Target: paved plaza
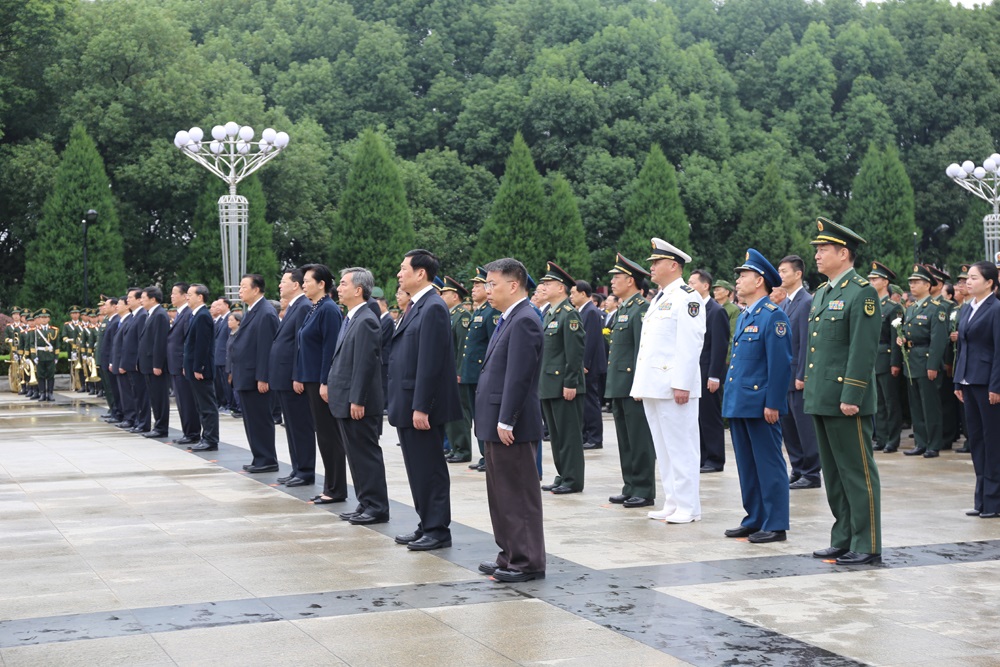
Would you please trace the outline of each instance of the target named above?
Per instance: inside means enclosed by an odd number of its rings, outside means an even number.
[[[851,569],[811,558],[811,550],[827,546],[831,516],[822,490],[792,491],[792,529],[787,542],[757,545],[721,535],[742,520],[738,480],[731,450],[724,473],[701,475],[704,518],[700,523],[673,526],[646,518],[646,509],[629,510],[607,502],[621,487],[613,423],[605,420],[605,449],[586,453],[586,488],[582,494],[543,497],[549,576],[524,584],[499,584],[476,572],[477,564],[495,557],[483,474],[452,465],[453,548],[412,553],[391,538],[414,529],[416,520],[394,429],[387,427],[382,438],[393,510],[390,523],[368,527],[350,525],[335,516],[355,503],[315,506],[307,502],[322,486],[285,489],[274,483],[288,468],[283,428],[277,428],[281,472],[247,476],[248,446],[241,421],[221,416],[221,450],[197,456],[178,446],[125,433],[98,420],[104,406],[99,400],[61,391],[55,403],[36,403],[5,393],[0,401],[0,666],[85,665],[392,665],[413,666],[574,665],[623,667],[665,665],[920,665],[973,667],[1000,663],[1000,521],[967,517],[974,479],[970,456],[945,451],[938,460],[875,453],[882,477],[884,565]],[[544,459],[546,482],[554,471],[548,450]]]

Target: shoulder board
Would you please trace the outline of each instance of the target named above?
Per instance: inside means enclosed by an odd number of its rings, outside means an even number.
[[[692,293],[696,291],[693,288],[688,285],[682,283],[681,288],[682,290],[688,293]]]
[[[643,305],[648,303],[648,301],[643,297],[637,297],[635,303],[639,305]]]
[[[820,284],[816,289],[816,291],[827,286],[828,285],[828,281]]]
[[[764,307],[770,311],[774,311],[778,309],[778,308],[775,304],[771,303],[767,303],[763,305],[765,306]]]
[[[930,299],[930,302],[934,304],[935,305],[941,305],[941,302],[939,297],[934,298]]]
[[[858,284],[862,286],[866,286],[870,283],[869,282],[868,280],[860,276],[856,275],[855,277],[854,275],[854,281]]]

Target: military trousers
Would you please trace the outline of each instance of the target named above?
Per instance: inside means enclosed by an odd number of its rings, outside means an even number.
[[[656,457],[651,434],[642,404],[630,397],[609,399],[615,424],[623,482],[622,495],[650,499],[655,499],[655,465]]]
[[[668,516],[684,520],[698,520],[701,516],[700,491],[700,446],[698,425],[699,399],[692,399],[680,406],[674,400],[645,398],[642,403],[652,437],[664,492],[663,512]]]
[[[445,431],[451,447],[451,457],[467,459],[471,458],[471,445],[472,419],[468,393],[460,386],[458,391],[463,418],[445,424]]]
[[[782,452],[782,420],[770,425],[764,418],[735,418],[730,418],[730,429],[740,482],[742,501],[746,516],[740,524],[744,527],[767,531],[788,531],[790,523],[790,506],[788,475],[784,456]]]
[[[831,533],[830,546],[860,553],[881,554],[880,497],[880,481],[871,446],[872,422],[870,415],[849,417],[813,415],[828,503],[835,520]]]
[[[541,400],[543,414],[548,424],[553,457],[557,473],[553,483],[571,488],[575,491],[582,491],[584,487],[584,461],[582,431],[583,409],[584,398],[579,392],[576,398],[570,402],[560,398]]]
[[[38,380],[47,379],[55,379],[56,362],[55,359],[39,359],[36,368],[36,376]]]
[[[899,392],[899,378],[887,373],[876,374],[877,390],[877,410],[874,434],[874,439],[880,449],[887,449],[891,451],[898,449],[900,442],[902,422],[902,410]]]
[[[940,396],[940,388],[944,381],[940,372],[935,380],[928,379],[925,374],[917,374],[908,385],[908,392],[916,447],[935,451],[939,451],[942,447],[942,414]]]

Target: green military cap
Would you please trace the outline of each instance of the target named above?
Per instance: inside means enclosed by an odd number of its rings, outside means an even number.
[[[962,264],[959,268],[959,272],[957,278],[960,280],[968,278],[968,271],[971,265],[967,264]]]
[[[912,272],[908,279],[909,280],[922,280],[928,282],[933,286],[937,284],[937,280],[927,266],[922,264],[914,264]]]
[[[727,290],[731,293],[734,292],[734,288],[733,284],[728,281],[721,279],[714,281],[713,288],[720,287]]]
[[[876,277],[884,278],[890,281],[894,280],[898,277],[893,271],[880,262],[873,261],[868,276],[869,278]]]
[[[383,289],[379,287],[374,287],[371,294],[372,298],[380,299],[384,299],[385,295]]]
[[[443,285],[440,289],[441,292],[448,291],[454,291],[462,298],[467,297],[469,293],[462,283],[455,279],[446,275],[443,281]]]
[[[899,286],[895,284],[889,284],[889,291],[894,294],[901,296],[904,294],[904,290]]]
[[[570,289],[575,286],[575,280],[563,269],[550,260],[547,264],[547,270],[545,275],[541,278],[540,282],[553,281],[560,282],[566,285]]]
[[[397,315],[400,311],[400,310],[398,306],[393,306],[389,308],[389,312],[392,313],[397,313]]]
[[[951,276],[946,272],[940,269],[933,265],[926,265],[931,274],[936,278],[938,282],[943,283],[951,280]]]
[[[243,312],[243,308],[242,304],[238,303],[234,303],[236,304],[233,304],[231,310],[235,312]]]
[[[476,266],[476,275],[472,278],[472,282],[485,283],[487,282],[487,272],[484,266]]]
[[[35,312],[34,316],[35,318],[44,317],[51,317],[50,311],[46,308],[42,308]]]
[[[81,313],[81,309],[79,306],[73,305],[70,308],[69,313],[72,314],[76,313],[77,314]]]
[[[830,244],[843,246],[854,251],[861,245],[868,242],[850,229],[823,217],[818,217],[816,225],[818,234],[809,244],[816,246]]]
[[[172,305],[168,307],[167,308],[167,312],[177,312],[177,308]]]
[[[678,248],[662,239],[654,237],[651,240],[652,251],[650,256],[645,260],[650,262],[662,259],[668,259],[676,261],[682,265],[690,262],[692,258]]]
[[[644,278],[650,278],[650,273],[634,262],[625,257],[622,253],[616,253],[616,259],[614,267],[607,272],[610,274],[623,274],[633,277],[638,284]]]
[[[11,311],[11,315],[18,315],[22,313],[21,309],[15,306]]]

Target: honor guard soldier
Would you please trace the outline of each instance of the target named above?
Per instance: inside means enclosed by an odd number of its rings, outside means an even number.
[[[631,397],[631,393],[642,329],[643,319],[650,304],[641,296],[650,273],[618,252],[615,265],[609,272],[612,293],[618,298],[620,304],[610,324],[611,338],[605,394],[610,403],[615,423],[623,481],[622,493],[609,498],[610,503],[621,504],[628,509],[653,505],[655,497],[655,452],[652,438],[642,404]]]
[[[475,420],[475,395],[481,369],[489,342],[499,320],[501,313],[490,305],[486,297],[486,269],[478,265],[476,275],[472,280],[472,294],[473,308],[471,320],[462,350],[461,363],[458,369],[459,373],[460,395],[469,404],[471,417]],[[477,462],[470,465],[470,469],[485,471],[484,440],[478,440],[480,457]]]
[[[21,359],[19,353],[19,340],[22,327],[21,322],[21,310],[15,306],[11,312],[12,321],[5,327],[3,339],[4,347],[9,354],[8,374],[10,390],[15,394],[21,393]]]
[[[881,323],[878,294],[869,282],[853,270],[857,247],[867,242],[850,229],[820,217],[817,222],[818,234],[813,241],[818,271],[830,279],[816,290],[810,312],[805,387],[805,412],[814,416],[828,502],[835,519],[831,532],[831,546],[813,552],[814,558],[835,558],[837,564],[852,565],[881,562],[880,482],[872,451],[872,417],[876,411],[875,367]]]
[[[953,368],[955,360],[955,347],[950,337],[951,332],[957,333],[959,302],[946,297],[945,287],[953,278],[946,272],[930,264],[928,268],[939,284],[931,288],[931,302],[945,312],[947,327],[949,334],[949,344],[946,346],[944,358],[944,379],[939,388],[942,416],[942,450],[951,450],[954,442],[959,438],[961,430],[961,406],[953,391]]]
[[[36,312],[35,317],[37,324],[34,335],[30,338],[33,350],[32,354],[36,360],[36,370],[39,386],[39,401],[54,401],[53,397],[56,361],[58,357],[59,343],[59,328],[49,325],[51,315],[48,309],[43,308]]]
[[[445,276],[441,290],[442,297],[449,309],[451,320],[451,327],[456,370],[460,369],[465,346],[465,342],[473,317],[462,305],[463,300],[469,293],[462,283],[449,276]],[[446,424],[445,429],[451,448],[451,455],[446,458],[448,463],[465,463],[471,461],[471,410],[466,392],[459,390],[459,397],[462,413],[462,418]],[[456,382],[461,383],[460,370],[456,377]]]
[[[28,400],[36,400],[39,396],[37,377],[32,340],[34,336],[35,323],[34,314],[30,309],[26,309],[21,312],[24,320],[24,326],[19,336],[19,355],[22,359],[23,393]]]
[[[898,366],[893,367],[892,359],[898,355],[895,330],[891,324],[894,320],[903,316],[903,307],[891,300],[890,283],[897,278],[896,274],[882,263],[876,261],[871,264],[868,279],[878,293],[882,319],[875,371],[878,389],[876,419],[874,429],[873,450],[891,453],[898,451],[901,436],[902,418],[902,410],[900,402],[898,377],[900,373]]]
[[[585,333],[579,313],[569,300],[569,291],[575,284],[575,280],[564,270],[551,261],[547,265],[547,272],[539,281],[545,284],[546,296],[550,305],[543,320],[544,340],[539,390],[543,413],[549,428],[551,446],[557,474],[552,484],[542,486],[542,489],[557,494],[577,493],[584,489],[584,462],[582,432],[583,409],[585,386],[583,361],[585,345]]]

